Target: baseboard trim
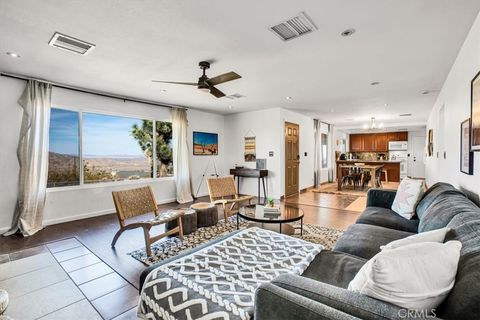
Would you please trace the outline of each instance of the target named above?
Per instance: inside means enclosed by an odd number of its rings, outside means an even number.
[[[112,208],[104,210],[97,211],[84,213],[71,216],[62,217],[43,220],[43,224],[45,226],[54,225],[62,223],[80,220],[95,217],[110,214],[114,214],[116,209]],[[161,201],[158,201],[158,205],[176,202],[175,197],[170,199],[166,199]],[[10,227],[4,227],[0,229],[0,233],[4,233],[10,229]]]
[[[310,186],[308,187],[307,187],[303,189],[301,189],[299,193],[304,193],[308,191],[309,190],[313,189],[314,187],[315,186]]]
[[[63,217],[44,220],[43,223],[44,226],[54,225],[62,223],[80,220],[99,216],[115,213],[115,209],[106,209],[108,210],[104,210],[98,211],[85,213],[72,216]]]

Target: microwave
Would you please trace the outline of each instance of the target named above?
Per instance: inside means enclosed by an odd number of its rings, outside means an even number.
[[[408,142],[406,141],[390,141],[388,145],[389,148],[387,149],[390,151],[404,151],[408,150]]]

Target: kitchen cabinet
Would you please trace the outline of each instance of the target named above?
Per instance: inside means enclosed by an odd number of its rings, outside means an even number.
[[[390,141],[408,141],[408,132],[393,132],[381,133],[359,134],[350,134],[350,152],[388,152],[388,145]]]
[[[399,140],[397,141],[408,141],[408,132],[399,132],[398,135]]]
[[[379,134],[375,134],[375,151],[378,152],[384,152],[388,151],[388,139],[387,134],[381,133]]]
[[[376,151],[375,146],[375,136],[371,134],[366,134],[362,136],[362,151],[371,152],[372,152]]]
[[[389,142],[392,141],[400,141],[399,138],[399,133],[397,132],[390,132],[388,133],[387,134],[387,139]]]
[[[362,134],[353,134],[355,135],[350,135],[350,152],[359,152],[363,151],[363,143]]]

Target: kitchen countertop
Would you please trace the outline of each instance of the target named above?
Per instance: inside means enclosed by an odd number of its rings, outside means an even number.
[[[352,160],[337,160],[337,162],[342,163],[399,163],[402,161],[396,160],[365,160],[356,159]]]

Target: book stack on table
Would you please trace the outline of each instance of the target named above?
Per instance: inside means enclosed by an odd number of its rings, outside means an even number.
[[[268,218],[278,218],[281,214],[280,207],[278,206],[270,206],[266,205],[268,206],[264,206],[264,216]]]

